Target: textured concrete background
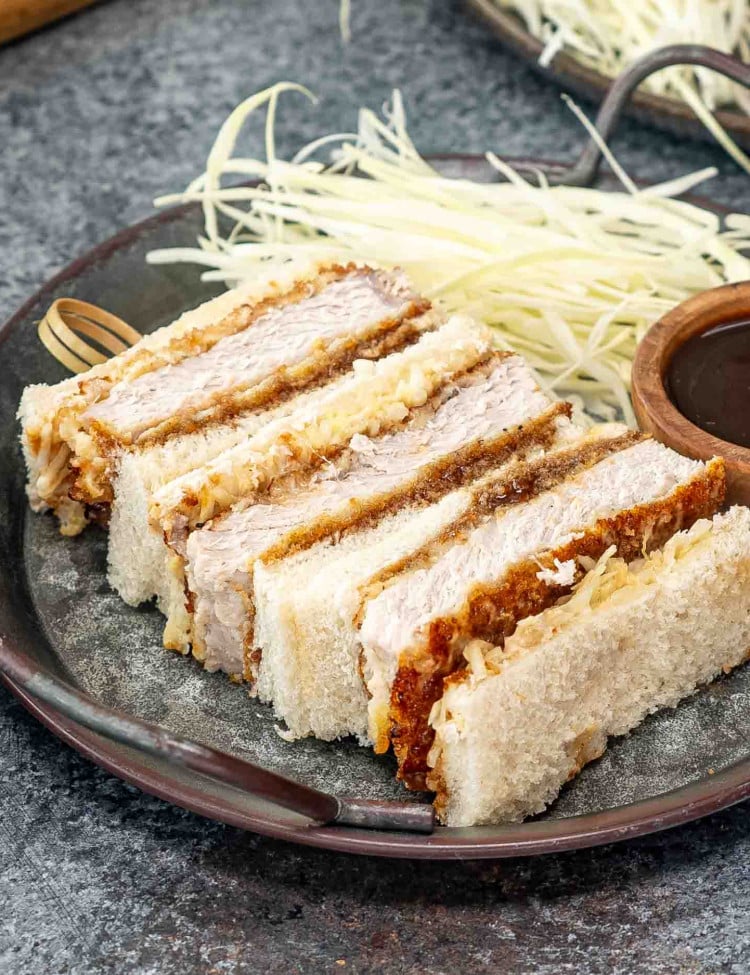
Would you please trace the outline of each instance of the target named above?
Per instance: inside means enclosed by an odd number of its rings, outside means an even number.
[[[5,692],[0,692],[0,974],[113,973],[353,972],[744,973],[750,970],[750,826],[745,805],[683,829],[622,846],[525,862],[439,865],[373,861],[292,848],[202,820],[141,794],[85,762],[36,724]],[[3,318],[54,271],[96,242],[149,212],[154,195],[183,185],[200,168],[220,120],[241,97],[278,79],[295,79],[312,86],[322,99],[314,112],[292,97],[279,115],[280,148],[283,152],[318,134],[351,127],[360,103],[378,107],[395,85],[404,90],[416,144],[424,151],[483,151],[569,159],[583,138],[555,91],[502,51],[452,3],[421,0],[353,0],[353,43],[344,50],[337,35],[337,0],[112,0],[0,52],[0,296]],[[715,197],[746,211],[750,202],[750,181],[715,149],[670,138],[632,124],[624,127],[614,146],[633,174],[662,178],[712,163],[721,170],[711,189]]]

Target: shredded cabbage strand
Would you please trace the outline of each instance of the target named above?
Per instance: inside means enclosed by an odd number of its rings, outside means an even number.
[[[737,214],[723,231],[718,215],[674,197],[716,173],[709,169],[641,190],[618,168],[626,190],[618,192],[548,186],[541,174],[540,186],[528,181],[494,153],[486,153],[489,166],[502,181],[485,182],[446,177],[420,156],[408,134],[402,98],[396,90],[380,116],[361,108],[356,133],[340,133],[316,139],[287,160],[277,157],[273,132],[278,97],[285,92],[310,93],[299,85],[277,84],[243,102],[222,125],[204,171],[184,192],[160,198],[155,204],[201,203],[206,227],[196,246],[150,252],[150,263],[189,262],[204,266],[203,279],[233,285],[254,276],[270,262],[297,258],[355,260],[405,268],[418,289],[449,312],[466,311],[494,328],[499,347],[523,353],[547,389],[568,397],[597,418],[634,420],[629,394],[631,364],[637,343],[651,324],[676,304],[701,290],[750,277],[750,262],[741,251],[750,244],[750,220]],[[265,106],[264,159],[235,154],[237,140],[249,116]],[[259,180],[259,185],[231,185],[239,180]]]

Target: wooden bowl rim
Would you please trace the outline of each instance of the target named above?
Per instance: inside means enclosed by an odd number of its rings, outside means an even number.
[[[720,286],[700,293],[686,300],[660,318],[648,331],[637,347],[632,368],[632,398],[639,424],[652,432],[669,446],[698,459],[707,460],[715,456],[722,456],[728,464],[750,472],[750,449],[716,437],[696,425],[680,412],[669,397],[665,381],[666,371],[676,351],[689,339],[714,327],[750,318],[750,280]]]

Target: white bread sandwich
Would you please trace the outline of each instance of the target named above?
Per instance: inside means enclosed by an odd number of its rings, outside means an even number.
[[[260,558],[266,562],[284,557],[365,520],[374,521],[408,501],[414,506],[427,505],[458,485],[484,473],[518,451],[550,443],[559,417],[568,413],[568,404],[549,402],[520,356],[496,352],[462,373],[448,372],[431,397],[411,412],[397,428],[377,436],[356,435],[333,459],[305,482],[295,477],[290,484],[282,481],[271,492],[190,534],[185,550],[188,587],[193,611],[193,651],[211,669],[220,669],[252,679],[257,673],[257,654],[253,654],[253,567]],[[433,342],[440,332],[428,336]]]
[[[676,535],[662,548],[628,566],[609,549],[566,601],[524,621],[500,648],[478,642],[465,646],[466,668],[446,680],[445,690],[430,719],[435,734],[427,783],[436,793],[436,807],[443,822],[451,826],[468,826],[519,820],[542,811],[555,797],[565,782],[604,751],[609,736],[626,734],[657,709],[672,707],[702,685],[744,662],[750,653],[750,510],[739,506]]]
[[[34,510],[54,509],[60,517],[62,533],[75,534],[83,528],[88,518],[105,517],[112,498],[111,482],[119,452],[135,445],[153,444],[251,409],[258,409],[343,369],[377,343],[387,342],[381,353],[413,341],[426,324],[419,320],[430,305],[415,294],[402,274],[363,267],[315,264],[305,269],[276,270],[252,285],[221,295],[144,338],[128,350],[80,375],[53,386],[31,386],[25,390],[18,413],[22,423],[22,442],[29,475],[27,493]]]
[[[207,465],[168,483],[154,494],[149,508],[152,527],[162,532],[173,553],[168,564],[181,587],[188,537],[208,520],[235,509],[225,520],[211,522],[202,535],[215,530],[236,561],[242,550],[243,536],[237,529],[243,520],[242,512],[263,500],[274,485],[279,493],[297,493],[313,475],[343,452],[356,435],[374,436],[402,426],[407,417],[441,391],[451,390],[460,376],[492,358],[490,331],[467,318],[457,315],[435,331],[424,335],[413,345],[376,362],[357,360],[351,376],[302,409],[263,428],[259,433],[220,455]],[[183,595],[173,586],[164,645],[185,652],[191,641],[192,594]],[[218,563],[211,563],[211,572],[219,571],[224,556],[219,552]],[[241,663],[238,671],[230,670],[236,677],[242,673]]]
[[[364,593],[378,581],[413,561],[428,543],[434,543],[481,508],[517,503],[534,492],[550,487],[614,451],[632,444],[638,435],[614,425],[584,434],[565,418],[559,418],[553,443],[513,456],[472,482],[452,491],[441,500],[425,507],[417,499],[405,498],[395,513],[320,542],[308,549],[279,560],[259,560],[254,569],[255,642],[262,653],[257,687],[260,698],[273,702],[276,713],[285,723],[291,738],[314,735],[327,741],[351,734],[368,743],[368,696],[360,668],[361,648],[358,619]]]
[[[630,559],[665,542],[674,532],[716,512],[725,494],[724,464],[719,458],[705,464],[682,457],[654,440],[646,439],[610,456],[524,503],[473,514],[392,578],[379,583],[367,594],[361,617],[362,666],[369,694],[369,735],[380,753],[392,744],[399,763],[399,777],[411,788],[424,788],[427,755],[434,737],[427,721],[433,704],[441,696],[443,680],[461,665],[463,649],[473,637],[496,642],[511,634],[520,619],[541,611],[570,589],[581,573],[578,556],[599,557],[613,543],[619,556]]]

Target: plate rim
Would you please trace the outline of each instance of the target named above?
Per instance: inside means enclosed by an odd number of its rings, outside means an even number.
[[[329,850],[386,857],[434,860],[459,859],[494,859],[531,856],[599,846],[654,833],[702,818],[750,797],[750,757],[666,793],[602,811],[570,817],[497,826],[460,829],[438,826],[431,836],[358,829],[342,826],[318,826],[302,821],[302,825],[253,809],[254,796],[245,796],[235,802],[214,798],[198,785],[212,783],[216,789],[228,788],[196,774],[196,788],[185,785],[147,761],[145,753],[112,742],[59,713],[55,708],[37,700],[2,673],[0,679],[26,710],[54,735],[106,771],[149,794],[213,820],[281,840]],[[114,234],[62,268],[25,301],[0,327],[0,345],[28,318],[32,309],[65,283],[98,262],[131,245],[152,228],[177,220],[198,208],[199,204],[185,204],[151,215]],[[484,160],[480,155],[446,153],[427,156],[427,160],[477,163]],[[31,660],[8,634],[0,634],[7,650],[21,661]],[[546,160],[509,159],[510,164],[555,168],[562,164]],[[727,207],[705,200],[716,213],[727,212]],[[44,674],[45,668],[32,660],[32,664]],[[24,509],[24,520],[31,515]]]
[[[548,67],[538,63],[538,59],[545,45],[526,29],[519,17],[501,9],[491,0],[465,0],[473,15],[486,26],[499,41],[521,58],[536,72],[561,87],[599,104],[606,94],[613,80],[581,62],[564,51],[559,52]],[[638,89],[633,94],[624,110],[626,115],[676,135],[688,134],[700,141],[714,143],[714,139],[687,105],[673,98]],[[724,108],[712,113],[722,126],[745,148],[750,148],[750,115]]]

